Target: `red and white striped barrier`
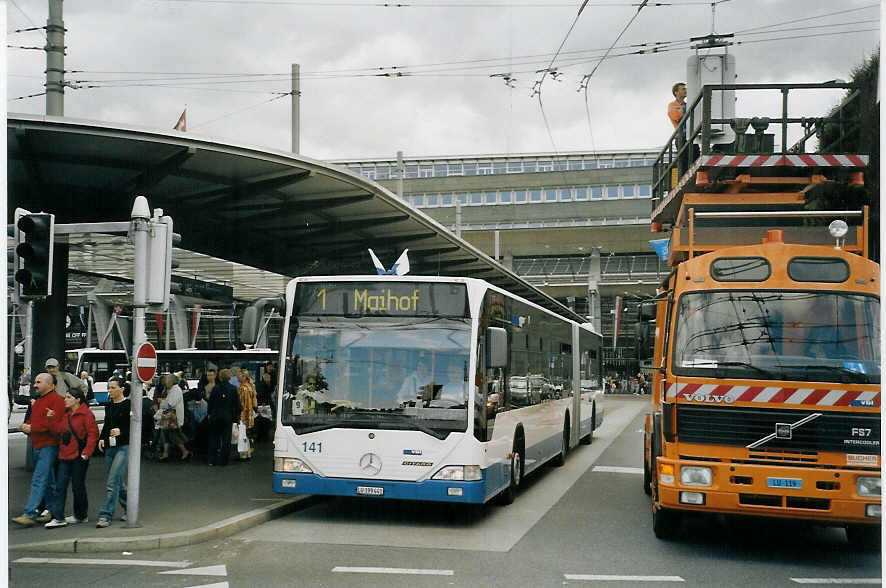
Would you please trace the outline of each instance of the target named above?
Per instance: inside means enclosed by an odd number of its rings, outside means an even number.
[[[704,155],[699,158],[700,167],[773,167],[777,166],[794,167],[866,167],[870,158],[866,155],[848,154],[807,154],[785,155],[716,155]]]
[[[697,402],[719,404],[732,404],[737,402],[758,403],[776,403],[800,406],[831,406],[880,407],[880,391],[855,391],[828,389],[746,386],[707,384],[669,383],[666,392],[667,401]]]

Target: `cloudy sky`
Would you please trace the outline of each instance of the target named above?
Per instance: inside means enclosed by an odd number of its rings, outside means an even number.
[[[637,15],[638,0],[590,0],[576,20],[579,3],[568,0],[391,0],[406,6],[384,6],[388,0],[71,0],[63,4],[67,43],[65,116],[170,129],[187,106],[189,134],[283,150],[290,149],[290,66],[301,64],[301,153],[320,159],[393,157],[398,149],[411,156],[649,148],[662,144],[673,131],[665,116],[672,82],[684,79],[690,38],[711,32],[711,3],[698,0],[654,0]],[[735,33],[738,82],[810,82],[849,78],[851,69],[870,55],[880,41],[880,4],[873,0],[727,0],[716,5],[716,32]],[[7,111],[44,114],[46,97],[16,98],[43,92],[44,52],[10,47],[7,51]],[[13,32],[46,24],[49,0],[9,0],[7,4],[7,43],[14,46],[44,46],[42,31]],[[738,103],[739,113],[776,115],[777,96]],[[837,95],[796,100],[798,109],[822,111],[840,99]],[[565,38],[553,66],[559,73],[543,77],[540,100],[532,94]],[[635,19],[603,63],[596,64],[634,15]],[[629,54],[655,43],[664,51],[652,54]],[[588,80],[587,99],[580,87]]]

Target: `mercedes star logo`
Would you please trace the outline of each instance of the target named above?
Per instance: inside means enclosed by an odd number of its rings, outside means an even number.
[[[370,476],[375,476],[380,472],[382,464],[380,457],[373,453],[367,453],[360,458],[359,465],[363,474]]]

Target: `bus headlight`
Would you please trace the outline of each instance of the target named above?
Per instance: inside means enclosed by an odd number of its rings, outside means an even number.
[[[692,466],[682,466],[680,472],[680,478],[681,484],[691,486],[711,486],[712,482],[712,471],[710,467]]]
[[[432,479],[439,480],[464,481],[476,481],[482,479],[482,473],[481,468],[477,465],[462,465],[457,466],[446,466],[442,468],[432,476]]]
[[[859,476],[857,479],[857,492],[859,496],[881,496],[881,477],[865,476]]]
[[[274,457],[274,470],[279,472],[300,473],[313,473],[313,470],[302,460],[295,458],[290,458]]]

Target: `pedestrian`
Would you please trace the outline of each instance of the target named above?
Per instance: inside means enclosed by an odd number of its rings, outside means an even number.
[[[227,465],[230,456],[232,435],[232,425],[239,420],[240,412],[239,399],[236,391],[230,383],[231,374],[229,369],[222,369],[218,374],[218,380],[212,388],[208,402],[209,437],[208,448],[208,462],[209,466],[220,465]],[[210,368],[207,375],[211,375],[214,370]]]
[[[104,528],[110,526],[118,500],[123,512],[121,520],[126,520],[128,457],[128,450],[130,430],[130,399],[125,397],[122,380],[113,376],[108,383],[109,402],[105,410],[105,419],[98,443],[99,449],[105,451],[105,463],[107,475],[107,486],[105,500],[100,509],[97,528]]]
[[[88,523],[88,500],[85,479],[90,457],[94,453],[99,435],[95,417],[89,408],[84,394],[79,389],[70,389],[63,400],[66,408],[56,471],[56,482],[48,504],[53,518],[45,524],[46,528],[64,527],[69,523]],[[73,515],[64,516],[67,490],[70,481],[73,498]]]
[[[679,82],[672,85],[672,93],[675,99],[668,104],[668,116],[674,128],[677,128],[686,113],[686,104],[685,100],[687,93],[686,83]]]
[[[19,430],[29,435],[33,450],[34,472],[32,477],[29,497],[23,513],[11,520],[22,526],[31,526],[38,522],[47,522],[52,518],[41,513],[40,505],[48,499],[55,484],[55,462],[58,456],[59,440],[66,404],[56,392],[56,378],[47,372],[36,375],[34,387],[38,396],[33,403],[29,417],[19,426]]]
[[[182,431],[185,415],[185,410],[182,391],[178,385],[178,377],[173,374],[165,374],[163,378],[167,394],[160,404],[160,410],[162,414],[161,423],[161,443],[164,450],[158,461],[168,460],[169,445],[175,445],[180,449],[182,461],[188,459],[191,455],[185,446],[187,439]]]
[[[256,392],[259,416],[256,417],[256,440],[263,441],[272,427],[274,422],[276,411],[275,401],[276,395],[274,384],[269,371],[264,371],[261,378],[256,387]]]
[[[240,459],[248,459],[252,457],[255,438],[255,427],[254,412],[258,405],[256,389],[249,371],[246,367],[241,367],[239,376],[240,386],[238,390],[238,394],[241,411],[239,417],[239,422],[245,426],[249,443],[247,451],[240,451]]]
[[[94,396],[93,386],[94,382],[93,378],[89,374],[86,370],[80,372],[80,380],[86,382],[87,387],[86,396],[86,403],[91,404],[93,400]]]
[[[60,397],[64,398],[69,388],[79,388],[84,394],[88,393],[87,383],[82,380],[73,374],[60,369],[60,365],[57,359],[50,357],[45,362],[45,367],[47,372],[55,377],[56,381],[56,388],[55,390]]]

